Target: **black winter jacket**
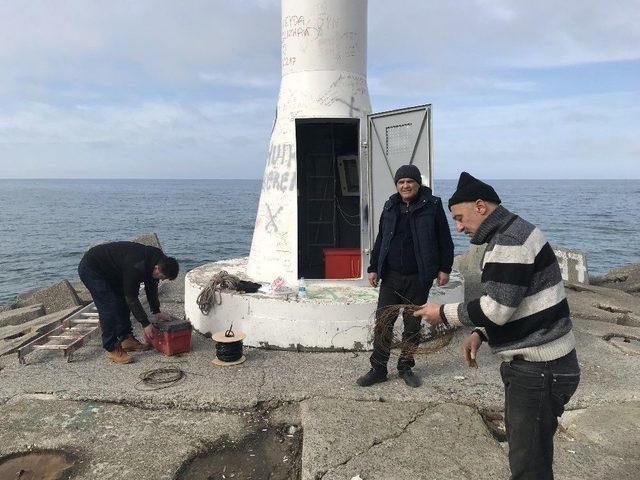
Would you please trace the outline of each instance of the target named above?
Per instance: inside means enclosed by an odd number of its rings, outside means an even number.
[[[433,195],[430,188],[422,186],[417,194],[418,200],[409,204],[409,223],[413,238],[413,242],[419,277],[425,288],[429,288],[438,272],[450,273],[452,269],[454,248],[448,223],[440,198]],[[377,272],[379,279],[384,279],[386,262],[399,214],[399,208],[402,201],[400,194],[395,192],[385,204],[381,216],[378,232],[372,253],[368,272]]]
[[[139,300],[139,284],[144,283],[146,296],[152,313],[160,313],[160,304],[158,296],[158,280],[152,277],[153,268],[164,255],[162,251],[156,247],[148,246],[133,242],[122,241],[120,242],[110,242],[94,246],[86,252],[82,260],[88,268],[102,277],[118,292],[122,292],[131,312],[138,321],[145,327],[149,322],[146,313]]]

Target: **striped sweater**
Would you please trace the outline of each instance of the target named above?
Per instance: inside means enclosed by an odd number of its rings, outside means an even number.
[[[509,361],[517,355],[528,361],[550,361],[566,355],[575,348],[575,343],[569,309],[559,266],[554,253],[541,230],[499,205],[483,222],[471,240],[475,244],[488,243],[482,262],[482,297],[468,302],[444,305],[441,310],[448,322],[454,324],[482,327],[493,352]]]

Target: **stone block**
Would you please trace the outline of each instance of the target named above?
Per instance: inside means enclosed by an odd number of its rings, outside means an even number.
[[[17,306],[22,307],[30,305],[39,304],[43,304],[47,315],[67,308],[81,306],[82,304],[76,292],[70,283],[66,280],[61,280],[60,282],[40,290],[33,291],[18,295],[17,300]]]
[[[589,284],[589,279],[586,255],[582,252],[578,250],[565,248],[560,246],[552,246],[560,267],[563,280],[567,282],[585,284]]]
[[[590,279],[591,284],[599,285],[610,288],[619,289],[636,296],[640,295],[640,263],[636,263],[614,269],[602,276],[592,277]]]
[[[640,326],[640,303],[636,297],[621,290],[593,285],[583,285],[571,283],[565,283],[565,289],[571,312],[573,317],[586,319],[628,326]]]
[[[132,241],[146,245],[152,246],[157,248],[162,249],[160,244],[159,239],[156,233],[149,233],[143,234],[133,239]]]
[[[15,325],[21,324],[39,317],[45,314],[45,310],[42,304],[36,304],[10,310],[4,312],[0,312],[0,327]]]
[[[4,304],[0,305],[0,313],[8,311],[13,309],[16,306],[12,303],[6,303],[8,304]]]
[[[476,275],[480,275],[482,266],[481,264],[486,248],[486,244],[478,245],[471,244],[468,251],[462,254],[455,256],[453,266],[453,268],[459,271],[466,278],[468,274]]]

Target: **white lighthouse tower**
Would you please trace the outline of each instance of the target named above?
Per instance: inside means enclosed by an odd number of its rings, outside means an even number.
[[[299,277],[323,278],[323,250],[327,248],[353,248],[361,250],[360,216],[360,147],[366,136],[366,119],[371,110],[366,78],[367,0],[328,0],[316,1],[282,0],[282,78],[276,117],[272,133],[248,267],[249,277],[268,282],[279,276],[294,285]]]
[[[432,187],[431,120],[430,104],[372,115],[367,84],[367,0],[282,0],[282,77],[276,115],[272,131],[251,249],[249,257],[206,264],[189,272],[185,280],[185,313],[195,328],[204,333],[225,330],[231,322],[247,334],[245,345],[302,349],[366,349],[370,347],[372,318],[379,292],[366,282],[366,271],[383,204],[395,190],[393,174],[402,164],[417,164],[423,175],[423,183]],[[205,314],[197,306],[197,296],[220,270],[263,284],[265,288],[251,295],[225,290],[220,297],[222,301]],[[438,302],[461,301],[463,294],[462,279],[454,273],[446,288],[432,287],[431,296]],[[284,293],[271,291],[267,286],[279,277],[292,289]],[[308,293],[304,296],[295,295],[300,279],[304,277]]]

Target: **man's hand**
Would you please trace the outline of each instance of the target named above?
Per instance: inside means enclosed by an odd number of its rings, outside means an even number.
[[[143,327],[143,336],[146,344],[151,344],[150,340],[153,336],[153,324],[149,324],[145,327]]]
[[[480,335],[476,332],[472,332],[469,336],[463,343],[461,349],[461,354],[462,358],[469,367],[478,368],[478,365],[476,360],[477,352],[480,347],[482,343],[482,339]]]
[[[371,272],[369,273],[368,274],[368,279],[371,286],[375,288],[376,287],[378,286],[378,276],[376,272]]]
[[[170,315],[166,313],[162,312],[157,312],[159,313],[153,314],[153,317],[156,322],[165,322],[170,320]]]
[[[450,275],[441,271],[439,271],[437,275],[437,282],[438,286],[442,286],[447,284],[449,281]]]
[[[414,316],[421,316],[423,320],[432,325],[436,325],[442,323],[442,319],[440,315],[440,305],[428,302],[419,309],[414,312]]]

